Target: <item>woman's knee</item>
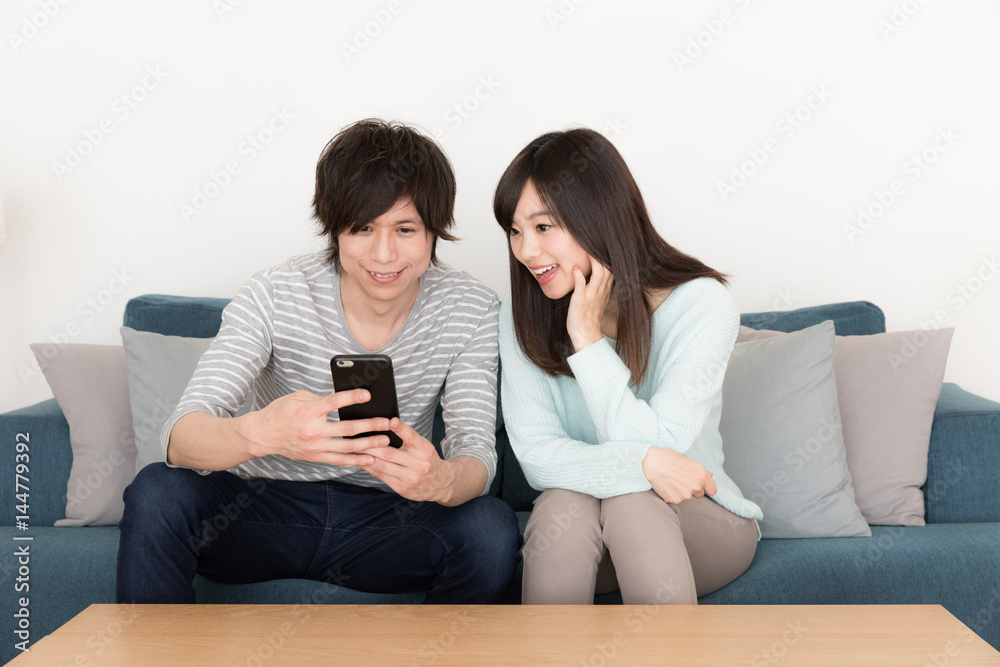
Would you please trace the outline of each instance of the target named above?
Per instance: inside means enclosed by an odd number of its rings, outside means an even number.
[[[679,506],[681,525],[694,571],[699,596],[706,595],[728,584],[743,574],[749,567],[755,554],[757,543],[757,527],[753,520],[740,517],[707,498],[689,500]]]
[[[585,494],[561,489],[551,489],[544,492],[536,502],[525,530],[525,557],[548,552],[562,555],[572,553],[591,555],[600,553],[603,549],[599,518],[601,501]]]
[[[601,522],[604,536],[609,548],[613,548],[613,543],[619,541],[630,542],[648,534],[653,530],[676,534],[679,540],[681,535],[678,506],[667,503],[652,491],[621,495],[603,500],[601,508]]]

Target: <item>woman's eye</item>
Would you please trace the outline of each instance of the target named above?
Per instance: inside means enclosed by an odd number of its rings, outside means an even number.
[[[515,229],[511,228],[509,231],[509,236],[511,236],[511,237],[519,235],[519,232]]]
[[[540,224],[536,225],[536,230],[541,233],[546,231],[551,228],[551,225],[545,224]]]

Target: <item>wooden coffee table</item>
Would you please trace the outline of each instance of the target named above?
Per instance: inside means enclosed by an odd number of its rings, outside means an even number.
[[[608,665],[745,665],[765,667],[776,665],[933,665],[1000,665],[1000,654],[939,605],[858,606],[514,606],[317,605],[93,605],[10,663],[15,667],[34,665],[120,665],[129,667],[167,665],[349,665],[561,665],[600,667]]]

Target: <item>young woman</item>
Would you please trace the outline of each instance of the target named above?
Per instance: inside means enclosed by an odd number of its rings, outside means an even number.
[[[525,530],[523,601],[528,604],[591,604],[595,593],[620,589],[625,603],[695,604],[698,597],[726,585],[745,571],[755,554],[761,508],[745,498],[723,469],[723,449],[719,426],[724,371],[738,332],[739,316],[723,275],[671,246],[654,229],[640,192],[624,160],[608,140],[594,130],[580,129],[543,134],[519,153],[502,176],[494,198],[494,213],[509,240],[511,299],[502,305],[500,319],[501,389],[504,418],[511,443],[530,486],[541,491]]]

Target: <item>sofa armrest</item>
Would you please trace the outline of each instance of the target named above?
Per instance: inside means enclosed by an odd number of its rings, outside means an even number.
[[[28,407],[0,414],[0,499],[0,525],[12,526],[18,514],[15,510],[16,458],[16,443],[27,440],[29,457],[27,479],[29,510],[28,526],[52,526],[56,520],[64,518],[67,498],[67,486],[72,460],[68,425],[55,398]]]
[[[926,520],[931,523],[1000,522],[1000,441],[1000,404],[973,394],[952,383],[944,383],[936,406],[929,448],[927,482],[923,488],[926,502]]]

